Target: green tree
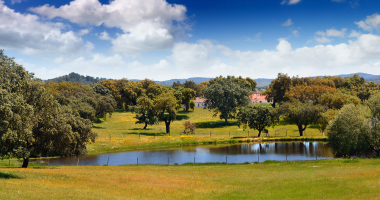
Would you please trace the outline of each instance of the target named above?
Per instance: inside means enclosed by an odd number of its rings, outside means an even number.
[[[318,99],[318,103],[331,109],[339,109],[343,107],[344,105],[352,103],[356,105],[361,103],[361,101],[357,96],[349,94],[350,93],[345,92],[345,90],[337,90],[339,91],[334,94],[332,93],[323,93]]]
[[[94,93],[102,95],[112,95],[111,91],[106,87],[104,85],[98,84],[94,86],[93,85],[93,89],[92,87]]]
[[[271,83],[267,88],[263,94],[266,95],[267,95],[267,100],[268,102],[272,101],[272,107],[274,108],[276,107],[276,103],[281,103],[285,101],[287,101],[287,99],[285,95],[292,85],[292,80],[287,74],[283,74],[279,73],[277,78],[271,82]]]
[[[194,100],[191,100],[190,103],[190,109],[192,109],[194,111],[196,104]]]
[[[161,120],[165,122],[166,129],[166,133],[170,135],[170,123],[176,119],[177,111],[177,100],[175,96],[175,91],[171,89],[165,89],[155,100],[155,106],[157,110],[160,121]]]
[[[0,50],[0,91],[0,157],[13,156],[23,159],[23,167],[27,167],[29,162],[29,157],[50,156],[65,156],[78,155],[85,152],[87,143],[95,140],[96,134],[91,130],[92,126],[91,121],[80,117],[77,112],[73,112],[71,108],[67,106],[61,106],[45,88],[44,84],[41,80],[33,79],[33,74],[26,71],[22,66],[15,63],[13,59],[6,56]]]
[[[236,83],[240,83],[252,91],[255,91],[257,83],[256,82],[256,81],[248,77],[246,78],[240,77],[242,76],[237,77],[233,76],[228,76],[226,77],[220,76],[213,79],[210,79],[209,84],[210,85],[217,83],[221,81],[225,81],[228,80]]]
[[[327,132],[329,139],[329,144],[333,151],[335,155],[339,157],[345,155],[352,155],[359,154],[365,151],[369,148],[369,144],[366,140],[365,133],[369,131],[368,120],[371,116],[370,110],[367,106],[350,104],[347,104],[342,107],[334,118],[327,127]]]
[[[147,129],[147,125],[151,125],[158,124],[158,118],[155,106],[154,105],[154,101],[147,96],[145,94],[137,99],[137,106],[134,111],[135,112],[137,113],[136,116],[137,121],[136,124],[144,124],[144,128],[142,129]]]
[[[228,119],[234,118],[238,107],[248,105],[249,103],[249,95],[251,91],[247,86],[242,83],[229,79],[219,79],[214,83],[212,84],[203,91],[204,95],[207,100],[205,102],[205,108],[207,108],[214,111],[214,116],[217,116],[219,112],[220,119],[224,119],[226,124],[228,123]]]
[[[261,133],[264,129],[268,127],[273,126],[278,122],[278,118],[272,107],[268,107],[262,104],[255,104],[253,105],[245,106],[240,108],[237,115],[238,123],[238,127],[243,126],[244,130],[248,127],[252,129],[260,131],[259,132],[258,137],[260,137]]]
[[[186,105],[185,106],[186,111],[188,111],[190,107],[190,103],[194,98],[196,95],[196,91],[192,89],[188,88],[184,88],[181,92],[182,92],[182,104]]]
[[[313,101],[307,101],[303,103],[296,99],[294,99],[290,102],[286,102],[282,104],[279,108],[276,108],[281,115],[285,117],[285,119],[294,123],[297,125],[300,135],[301,136],[303,136],[303,133],[306,129],[309,124],[318,123],[318,122],[322,116],[322,113],[326,110],[323,106],[319,105],[313,105]]]
[[[330,121],[333,120],[338,111],[339,110],[332,109],[328,109],[327,111],[323,113],[321,117],[318,121],[319,127],[319,129],[322,133],[324,136],[324,133]]]

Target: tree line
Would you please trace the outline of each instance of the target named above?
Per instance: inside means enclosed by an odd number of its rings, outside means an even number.
[[[379,154],[379,133],[378,128],[380,112],[380,85],[372,82],[366,83],[364,78],[356,75],[344,78],[338,77],[324,77],[308,78],[290,77],[285,74],[279,74],[263,92],[273,104],[252,104],[249,95],[256,91],[257,82],[250,78],[229,76],[225,77],[220,76],[198,84],[188,80],[184,83],[174,82],[172,86],[162,86],[152,80],[146,79],[139,81],[133,81],[125,79],[113,80],[99,80],[96,84],[90,85],[65,81],[59,82],[43,82],[7,56],[0,49],[0,158],[15,156],[24,160],[23,167],[28,167],[29,158],[45,156],[72,156],[86,153],[86,144],[96,141],[96,134],[92,129],[93,123],[109,116],[117,109],[131,110],[136,114],[136,123],[141,124],[144,130],[149,125],[154,125],[160,122],[165,123],[166,133],[170,135],[170,125],[176,118],[178,110],[182,108],[187,111],[193,110],[195,106],[194,97],[205,97],[205,108],[211,111],[226,123],[231,119],[237,119],[239,127],[255,129],[259,131],[258,136],[267,131],[267,127],[276,125],[282,117],[290,123],[296,124],[301,137],[309,124],[318,124],[322,132],[327,131],[331,145],[337,155],[352,155],[374,150]],[[187,132],[194,132],[195,127],[189,121]]]

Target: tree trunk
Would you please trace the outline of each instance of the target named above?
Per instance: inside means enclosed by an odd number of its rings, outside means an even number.
[[[304,128],[303,130],[302,125],[298,126],[298,127],[301,138],[303,135]]]
[[[143,129],[146,130],[148,124],[146,122],[145,125]]]
[[[375,150],[376,154],[377,153],[379,159],[380,157],[380,150]]]
[[[169,134],[170,137],[170,121],[168,122],[165,121],[166,129],[166,133]]]
[[[28,167],[29,159],[29,158],[25,159],[24,158],[22,168],[27,168]]]
[[[275,108],[275,103],[277,102],[273,99],[272,107]]]
[[[261,130],[259,130],[258,138],[259,136],[260,138],[261,132]]]
[[[185,108],[186,112],[188,112],[189,108],[189,107],[186,103]]]
[[[228,124],[227,118],[225,118],[225,124]]]

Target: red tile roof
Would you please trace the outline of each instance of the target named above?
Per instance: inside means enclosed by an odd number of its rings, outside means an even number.
[[[195,100],[196,103],[203,103],[207,100],[205,98],[201,98],[197,97]]]
[[[251,94],[250,97],[251,100],[262,100],[266,99],[267,95],[259,95],[259,97],[257,97],[257,94]],[[258,94],[260,94],[259,91]]]

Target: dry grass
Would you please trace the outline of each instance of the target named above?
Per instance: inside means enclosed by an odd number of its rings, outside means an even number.
[[[380,161],[375,159],[349,161],[351,160],[334,160],[288,163],[272,162],[257,164],[242,164],[236,165],[214,164],[171,166],[146,165],[142,166],[64,166],[21,169],[17,168],[0,168],[0,199],[7,199],[320,199],[324,198],[331,199],[375,199],[380,197]]]
[[[230,120],[228,126],[218,117],[213,117],[213,113],[205,109],[200,108],[196,108],[194,112],[189,112],[179,111],[177,120],[171,123],[171,136],[165,135],[165,126],[163,122],[158,125],[148,126],[147,130],[142,130],[143,124],[136,124],[135,114],[128,112],[113,113],[112,118],[108,118],[100,123],[94,123],[94,129],[99,135],[96,142],[88,145],[88,152],[91,154],[96,153],[142,149],[188,144],[200,144],[210,142],[215,142],[227,141],[231,139],[247,138],[249,134],[250,138],[258,135],[258,131],[252,130],[244,130],[238,127],[236,120]],[[300,137],[296,125],[292,125],[282,120],[278,126],[268,128],[270,137]],[[181,136],[180,134],[183,130],[183,123],[187,120],[197,124],[197,134],[193,136]],[[306,137],[323,137],[317,126],[309,126],[306,130]]]

